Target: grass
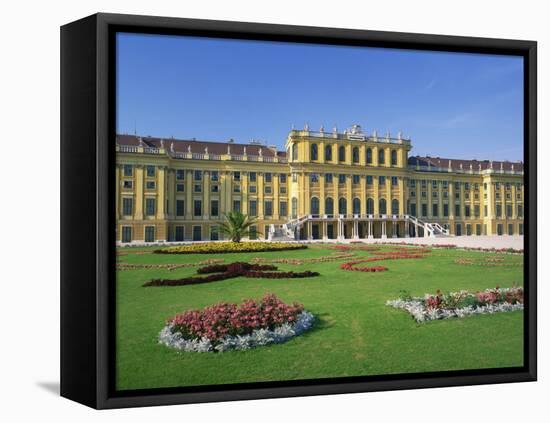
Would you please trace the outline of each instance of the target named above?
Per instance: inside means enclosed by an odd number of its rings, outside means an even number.
[[[522,256],[435,249],[423,259],[393,260],[372,263],[385,265],[390,271],[378,273],[349,272],[338,268],[343,261],[296,265],[277,264],[280,270],[319,271],[320,277],[278,280],[239,278],[199,285],[143,288],[142,284],[153,278],[177,278],[196,274],[196,268],[130,270],[117,272],[116,385],[118,390],[337,377],[521,366],[523,362],[523,312],[500,313],[417,324],[407,312],[384,305],[386,300],[397,298],[402,289],[416,296],[437,291],[480,290],[498,285],[508,287],[514,283],[523,285],[523,268],[519,266],[484,267],[454,264],[456,258],[504,257],[505,262],[522,261]],[[272,291],[285,302],[299,301],[319,319],[314,329],[284,344],[263,347],[247,351],[232,351],[221,353],[181,353],[158,344],[157,337],[167,318],[187,309],[199,308],[219,302],[239,302],[247,298],[259,298]],[[197,263],[208,258],[223,258],[225,262],[248,261],[254,257],[273,258],[305,258],[325,256],[335,252],[325,245],[316,245],[304,250],[281,252],[223,254],[218,256],[138,254],[133,253],[144,249],[122,249],[129,254],[118,257],[120,262],[149,264],[172,263]],[[367,257],[373,253],[356,251],[357,257]]]

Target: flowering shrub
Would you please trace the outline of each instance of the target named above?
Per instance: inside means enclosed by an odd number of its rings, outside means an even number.
[[[258,302],[252,299],[246,300],[241,304],[221,303],[210,306],[200,310],[188,310],[168,320],[166,325],[160,334],[159,342],[177,349],[185,351],[224,351],[230,349],[246,349],[271,343],[283,342],[292,337],[300,334],[312,326],[314,320],[313,315],[305,311],[302,304],[294,303],[290,305],[284,303],[274,294],[267,294]]]
[[[466,291],[452,292],[448,294],[444,294],[438,290],[435,295],[426,294],[424,297],[401,297],[400,299],[387,301],[386,304],[395,308],[400,308],[408,311],[417,322],[422,322],[431,320],[444,319],[454,317],[464,317],[469,315],[519,310],[523,310],[524,298],[524,292],[522,287],[502,288],[498,287],[474,293]]]
[[[196,243],[188,245],[184,245],[171,247],[156,250],[152,251],[157,254],[197,254],[228,253],[251,252],[260,252],[279,251],[304,249],[308,247],[302,244],[294,243],[257,242],[209,242],[205,243]]]
[[[252,264],[241,262],[227,264],[206,266],[197,270],[198,274],[209,274],[204,277],[197,276],[180,279],[154,279],[144,284],[143,287],[160,286],[177,286],[206,283],[233,278],[241,276],[251,278],[285,279],[290,278],[304,278],[308,277],[319,276],[318,272],[307,271],[301,272],[265,272],[271,270],[277,270],[277,267],[272,265],[264,265]]]

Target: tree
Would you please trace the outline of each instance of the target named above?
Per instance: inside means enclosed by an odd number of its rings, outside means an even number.
[[[232,242],[241,242],[242,237],[250,235],[250,227],[256,223],[256,218],[245,215],[238,211],[231,211],[227,213],[224,213],[225,221],[221,224],[220,228],[220,232],[226,234],[230,238]]]

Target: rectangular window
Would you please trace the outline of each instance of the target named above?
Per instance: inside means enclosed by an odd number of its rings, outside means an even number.
[[[448,193],[449,195],[448,191],[444,191],[443,194],[443,198],[448,198]]]
[[[250,172],[249,174],[249,178],[250,182],[256,182],[257,180],[257,173],[255,172]]]
[[[438,204],[432,204],[432,216],[437,217],[438,215]]]
[[[325,174],[325,182],[328,183],[332,183],[333,181],[333,174],[329,173]]]
[[[287,206],[287,202],[285,201],[281,201],[279,204],[279,215],[282,217],[286,217],[288,212]]]
[[[249,193],[255,194],[256,192],[257,194],[257,187],[256,185],[253,185],[249,186]]]
[[[155,175],[155,166],[151,165],[147,165],[146,168],[146,176],[149,177],[154,177]]]
[[[145,242],[154,242],[155,240],[155,227],[153,226],[145,226]]]
[[[132,241],[132,230],[131,226],[123,226],[122,229],[121,240],[123,243],[127,243]]]
[[[256,240],[257,238],[257,227],[255,226],[250,226],[249,233],[249,239],[252,240]]]
[[[146,216],[153,216],[155,215],[156,203],[156,199],[152,198],[146,198]]]
[[[219,181],[219,172],[214,170],[214,171],[211,172],[211,181],[215,182]]]
[[[241,186],[237,184],[233,185],[233,192],[236,193],[240,193],[241,191]]]
[[[150,190],[154,190],[155,188],[155,181],[147,181],[146,184],[146,189]]]
[[[468,224],[466,226],[466,234],[467,236],[471,236],[471,226],[472,225]]]
[[[249,216],[253,217],[257,216],[257,201],[255,200],[250,200],[249,203]]]
[[[523,207],[522,205],[518,205],[517,208],[517,214],[518,218],[523,218]]]
[[[410,214],[413,216],[417,216],[416,205],[416,203],[411,203],[410,206]]]
[[[271,183],[272,181],[272,173],[265,173],[264,175],[264,179],[265,183]]]
[[[466,200],[470,199],[470,195],[469,192],[466,192],[465,194],[465,198]]]
[[[178,216],[180,217],[185,215],[185,205],[184,200],[176,200],[176,216]]]
[[[214,193],[218,193],[219,191],[219,185],[217,184],[215,184],[211,186],[211,192]]]
[[[266,239],[267,241],[269,234],[269,225],[264,225],[264,239]]]
[[[422,215],[423,217],[427,217],[428,213],[428,208],[427,204],[423,203],[425,204],[422,204]]]
[[[202,179],[202,171],[200,170],[195,170],[194,173],[194,180],[197,181],[201,181]]]
[[[508,235],[512,235],[514,234],[513,225],[514,224],[508,224]]]
[[[298,176],[297,178],[297,173],[293,173],[292,176],[292,182],[297,182]]]
[[[270,186],[264,186],[264,193],[267,194],[272,194],[272,187]]]
[[[397,186],[398,184],[398,177],[392,176],[391,179],[392,186]]]
[[[264,204],[264,215],[267,216],[272,216],[273,212],[272,201],[265,201]]]
[[[484,207],[484,217],[487,217],[488,215],[488,207],[486,204]]]
[[[184,180],[185,178],[185,170],[183,169],[177,169],[176,172],[176,179],[179,180]]]
[[[437,189],[438,182],[435,180],[433,180],[432,183],[432,187],[433,189]]]
[[[194,200],[194,215],[195,217],[199,217],[202,216],[202,201],[200,200]]]
[[[415,188],[416,186],[416,180],[409,180],[409,185],[411,188]]]
[[[464,185],[464,189],[467,191],[470,190],[470,185],[467,181]]]
[[[233,174],[233,180],[235,181],[239,181],[241,180],[241,176],[240,171],[234,171]]]
[[[443,181],[442,183],[443,189],[448,189],[448,181]]]
[[[502,216],[502,206],[499,204],[497,204],[496,207],[496,214],[497,218],[503,217]]]
[[[481,224],[476,224],[476,235],[480,236],[481,234]]]
[[[176,226],[175,229],[175,241],[184,241],[184,226]]]
[[[214,241],[219,240],[219,236],[218,227],[216,226],[212,226],[210,230],[210,240]]]
[[[125,177],[129,177],[133,176],[133,166],[129,164],[125,164],[123,167],[123,174]]]
[[[524,225],[520,223],[518,226],[518,231],[519,235],[524,235]]]
[[[426,191],[422,191],[421,193],[421,197],[424,198],[428,197],[427,196],[427,192]]]
[[[194,191],[195,193],[199,193],[202,192],[202,184],[195,184],[194,187]]]
[[[185,184],[181,183],[177,184],[176,185],[176,191],[179,192],[184,192],[185,190]]]
[[[287,187],[285,186],[280,186],[279,190],[280,194],[286,194],[287,192]]]
[[[317,183],[319,178],[319,174],[315,173],[311,173],[310,176],[310,182],[313,183]]]
[[[480,217],[480,206],[478,205],[474,205],[474,215],[476,218]]]
[[[379,178],[379,185],[385,185],[386,181],[386,177],[382,175],[380,175]]]
[[[421,180],[421,186],[422,188],[426,188],[427,186],[427,181],[425,180]]]
[[[506,216],[509,218],[511,218],[513,213],[512,209],[512,205],[508,204],[510,205],[506,205]]]
[[[460,190],[460,182],[455,182],[454,186],[456,191]]]
[[[123,202],[122,207],[124,216],[129,216],[133,214],[133,199],[131,198],[123,198],[122,200]]]
[[[338,178],[339,182],[339,184],[345,184],[346,180],[346,175],[344,174],[339,174]]]
[[[239,200],[234,200],[233,203],[233,211],[237,212],[241,212],[241,201]]]
[[[465,217],[470,217],[471,213],[470,212],[470,205],[465,205]]]
[[[214,217],[218,217],[219,215],[219,201],[217,200],[211,200],[210,205],[210,215]]]
[[[443,215],[444,217],[448,217],[449,215],[449,206],[448,204],[444,204],[443,207]]]
[[[133,182],[130,180],[124,180],[123,183],[123,188],[126,189],[132,189],[133,185]]]
[[[458,199],[456,200],[460,199],[460,194],[461,193],[457,192],[455,194],[455,199]]]
[[[455,215],[456,217],[460,217],[461,213],[461,209],[459,204],[456,204],[455,207]]]
[[[202,239],[202,227],[200,226],[193,226],[193,241],[201,241]]]
[[[438,192],[436,191],[432,191],[432,196],[433,198],[437,198],[438,196]]]
[[[360,182],[360,176],[358,175],[353,175],[352,178],[352,182],[354,185],[358,185]]]
[[[416,192],[415,191],[411,191],[410,194],[410,196],[414,198],[415,196],[416,198]]]
[[[373,183],[373,176],[371,175],[367,175],[366,179],[367,185],[372,185]]]
[[[285,174],[279,174],[279,182],[282,184],[286,184],[287,180],[287,175]]]

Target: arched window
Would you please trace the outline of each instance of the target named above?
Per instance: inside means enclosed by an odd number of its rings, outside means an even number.
[[[332,145],[327,145],[325,148],[325,160],[328,161],[332,161]]]
[[[296,144],[292,144],[291,148],[291,152],[292,160],[295,161],[298,159],[298,149]]]
[[[318,160],[318,148],[317,144],[311,144],[310,153],[310,160],[314,160],[314,161]]]
[[[368,198],[366,204],[366,210],[367,214],[374,214],[374,201],[372,198]]]
[[[383,198],[382,197],[379,201],[379,213],[384,215],[387,214],[386,204],[386,200]]]
[[[346,214],[347,212],[347,203],[346,199],[342,197],[342,198],[339,199],[339,205],[338,203],[339,209],[339,214]]]
[[[334,203],[332,198],[331,197],[327,197],[325,200],[325,213],[329,215],[333,215],[334,213]]]
[[[310,203],[310,214],[314,215],[318,215],[319,213],[319,199],[316,197],[312,197]]]
[[[298,201],[296,197],[293,197],[291,201],[291,208],[292,218],[297,218]]]
[[[384,149],[380,149],[378,153],[378,160],[379,164],[384,164],[385,162],[385,153]]]
[[[352,151],[352,153],[353,163],[359,163],[359,149],[358,147],[354,147]]]
[[[397,152],[396,150],[392,150],[391,153],[391,164],[392,166],[396,166],[397,164]]]
[[[397,199],[393,199],[391,204],[392,204],[391,208],[393,209],[391,211],[393,215],[395,215],[399,214],[399,202]]]
[[[372,164],[372,150],[371,148],[367,148],[366,153],[366,163],[368,164]]]
[[[340,162],[344,162],[346,158],[345,148],[344,146],[340,146],[338,150],[338,159]]]
[[[360,199],[358,198],[354,198],[353,201],[353,214],[360,214]]]

